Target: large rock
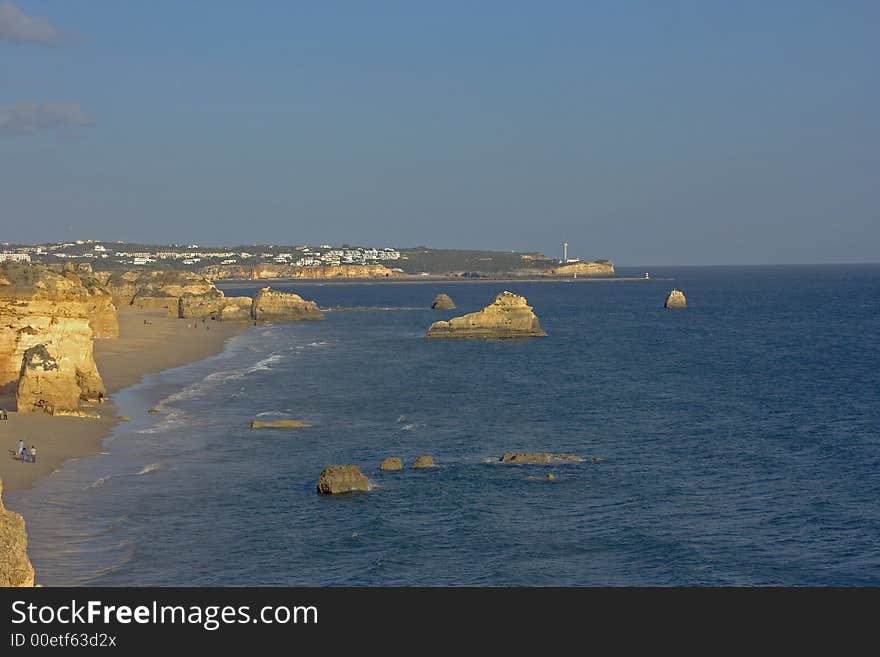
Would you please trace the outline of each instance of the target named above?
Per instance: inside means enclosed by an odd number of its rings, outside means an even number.
[[[65,263],[60,269],[60,273],[72,281],[80,283],[90,294],[90,325],[92,329],[94,338],[114,338],[119,336],[119,329],[116,306],[113,302],[112,296],[103,283],[94,273],[89,263]]]
[[[17,408],[20,413],[39,412],[55,415],[81,415],[80,400],[94,400],[105,393],[104,386],[96,369],[87,371],[78,369],[69,358],[53,356],[45,345],[39,343],[25,351],[16,393]]]
[[[24,520],[21,515],[5,509],[2,500],[2,480],[0,480],[0,587],[34,587],[34,570],[27,554],[27,539]]]
[[[315,302],[305,300],[297,294],[279,292],[266,287],[260,290],[254,298],[251,311],[251,315],[254,320],[323,320],[324,316]]]
[[[397,457],[389,457],[382,460],[380,464],[380,469],[384,471],[398,471],[403,468],[403,464],[401,459]]]
[[[0,265],[0,393],[10,394],[18,390],[20,377],[26,372],[25,352],[40,344],[59,367],[58,375],[51,368],[41,372],[42,351],[32,360],[34,380],[26,381],[24,387],[26,406],[23,411],[33,410],[31,392],[43,391],[36,400],[43,399],[46,407],[70,409],[72,397],[92,399],[105,391],[93,357],[93,323],[96,299],[75,275],[58,273],[37,265]],[[57,403],[43,393],[60,393]],[[72,379],[76,389],[63,390]],[[43,372],[50,378],[42,381]]]
[[[221,320],[249,320],[251,316],[252,299],[246,296],[228,297],[218,290],[218,294],[213,294],[201,296],[184,296],[179,299],[178,308],[178,317],[183,318],[203,317],[208,316]]]
[[[437,295],[432,303],[431,308],[437,310],[448,310],[455,309],[456,307],[452,299],[446,293],[441,293]]]
[[[317,486],[317,492],[321,494],[338,494],[356,491],[368,491],[372,488],[369,481],[357,465],[335,465],[326,467],[320,475]]]
[[[439,321],[432,324],[427,333],[428,337],[443,338],[511,338],[545,336],[538,319],[524,297],[505,291],[498,295],[492,304],[480,311],[453,318],[448,321]]]
[[[428,468],[435,467],[435,463],[433,457],[429,455],[419,455],[415,460],[413,464],[413,468]]]
[[[579,462],[583,460],[580,456],[569,454],[538,453],[504,453],[500,460],[506,463],[533,464],[548,464],[564,462]]]
[[[668,294],[665,301],[664,307],[671,309],[682,309],[686,308],[687,304],[685,295],[680,290],[673,289]]]

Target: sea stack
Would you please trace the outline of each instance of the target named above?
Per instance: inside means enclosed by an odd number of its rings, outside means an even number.
[[[356,491],[369,491],[371,487],[368,479],[356,465],[335,465],[326,467],[320,475],[317,486],[317,493],[322,494],[338,494]]]
[[[254,298],[251,311],[251,315],[254,320],[323,320],[324,316],[315,302],[305,300],[297,294],[279,292],[267,287],[263,287]]]
[[[428,468],[435,467],[435,465],[433,457],[429,455],[419,455],[415,460],[413,464],[413,468]]]
[[[664,307],[672,309],[682,309],[686,308],[687,304],[685,295],[680,290],[673,289],[668,294],[665,302]]]
[[[451,297],[444,293],[440,293],[435,298],[431,305],[431,309],[440,310],[451,310],[456,308],[456,307]]]
[[[524,297],[505,291],[497,296],[492,304],[480,311],[453,318],[448,321],[439,321],[432,324],[427,333],[428,338],[513,338],[546,336],[536,316]]]

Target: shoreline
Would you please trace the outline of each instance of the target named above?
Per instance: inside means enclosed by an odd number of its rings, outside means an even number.
[[[406,284],[435,284],[439,283],[460,284],[526,283],[565,283],[610,282],[643,282],[672,281],[672,278],[614,277],[583,276],[578,278],[568,277],[546,277],[524,278],[505,277],[493,278],[458,278],[427,276],[424,277],[378,278],[337,278],[317,279],[313,278],[249,279],[218,279],[211,281],[220,289],[230,289],[275,284],[311,286],[341,285]]]
[[[0,476],[5,493],[30,489],[36,480],[61,468],[65,462],[101,453],[103,441],[127,413],[114,403],[114,395],[122,390],[138,383],[147,375],[199,361],[222,352],[230,339],[246,330],[250,322],[220,322],[168,317],[164,310],[142,310],[123,308],[118,311],[119,338],[94,339],[94,356],[109,396],[108,402],[92,407],[102,415],[99,419],[14,412],[8,411],[8,420],[0,422],[0,442],[4,446],[0,458]],[[36,463],[23,463],[12,457],[20,438],[27,446],[36,445],[38,458]],[[7,409],[14,407],[14,399],[2,398],[0,405]]]

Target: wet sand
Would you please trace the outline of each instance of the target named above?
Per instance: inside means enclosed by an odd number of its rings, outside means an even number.
[[[125,409],[118,409],[113,402],[113,393],[139,382],[143,376],[202,359],[221,352],[227,340],[249,327],[249,322],[219,322],[170,318],[162,311],[140,311],[126,308],[119,311],[120,334],[118,338],[94,340],[95,359],[110,397],[110,401],[92,407],[100,413],[101,418],[56,417],[33,413],[21,414],[8,410],[15,407],[14,399],[0,397],[0,407],[7,409],[9,419],[0,423],[0,478],[6,491],[29,488],[38,477],[53,472],[67,460],[99,453],[102,440],[118,421],[117,416],[125,415]],[[22,463],[15,455],[20,438],[29,447],[33,444],[37,449],[37,463]]]

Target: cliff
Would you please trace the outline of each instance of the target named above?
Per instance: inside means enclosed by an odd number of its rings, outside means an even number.
[[[19,389],[19,378],[27,369],[23,368],[26,352],[39,344],[42,348],[31,353],[32,374],[40,379],[44,373],[63,373],[67,382],[73,381],[75,388],[67,389],[57,405],[52,399],[43,399],[44,405],[34,406],[36,400],[25,396],[19,410],[24,412],[36,410],[46,412],[56,408],[72,411],[70,399],[92,399],[105,390],[93,358],[93,335],[92,320],[95,309],[95,299],[77,276],[62,275],[45,267],[34,265],[0,265],[0,393],[8,394]],[[25,386],[25,392],[43,390],[42,382],[30,381]],[[56,369],[52,369],[49,361],[54,361]],[[61,380],[53,374],[53,380]]]
[[[560,266],[549,270],[549,274],[555,276],[571,276],[575,275],[582,276],[589,276],[612,275],[615,273],[613,264],[608,260],[603,262],[579,262]]]
[[[492,304],[480,311],[453,318],[448,321],[439,321],[431,324],[426,336],[434,338],[512,338],[545,336],[538,319],[524,297],[505,291],[498,295]]]
[[[251,311],[251,315],[254,320],[324,320],[324,316],[315,302],[305,300],[297,294],[284,293],[265,287],[260,290],[254,298]]]
[[[2,500],[2,480],[0,480],[0,587],[34,587],[34,570],[27,554],[27,539],[24,520],[21,515],[5,509]]]
[[[405,276],[402,272],[392,270],[382,265],[352,265],[305,267],[292,265],[274,264],[267,263],[255,265],[214,265],[201,268],[200,273],[211,280],[232,279],[259,280],[284,279],[322,279],[345,278],[391,278]]]
[[[95,275],[97,281],[103,281],[103,286],[112,296],[113,302],[118,306],[132,306],[142,309],[165,309],[172,316],[179,316],[179,300],[184,297],[219,298],[223,296],[210,280],[194,272],[165,270],[132,270],[113,272],[99,272]]]

